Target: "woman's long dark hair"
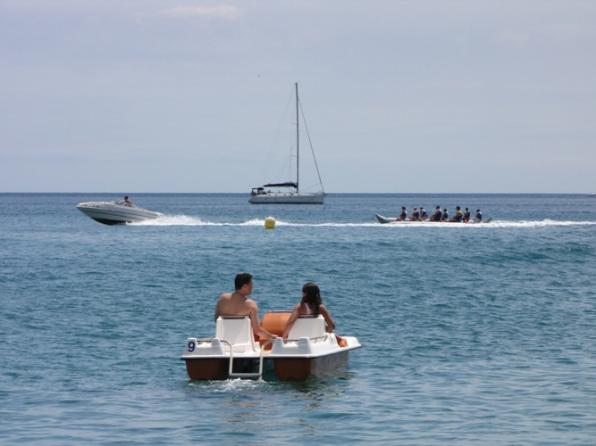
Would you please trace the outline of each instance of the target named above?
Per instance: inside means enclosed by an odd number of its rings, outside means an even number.
[[[311,308],[315,316],[319,315],[321,300],[320,289],[316,284],[312,282],[307,282],[303,287],[303,296],[301,302],[303,304],[308,304]]]

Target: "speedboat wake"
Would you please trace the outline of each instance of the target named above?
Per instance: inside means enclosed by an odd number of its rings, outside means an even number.
[[[462,230],[475,229],[518,228],[535,228],[565,226],[596,226],[596,221],[578,221],[545,219],[543,220],[521,220],[517,221],[507,220],[494,220],[480,224],[447,222],[412,222],[408,221],[383,224],[379,224],[375,222],[329,222],[307,223],[276,220],[277,227],[297,227],[362,228],[370,227],[388,229],[403,228],[464,229]],[[128,223],[132,226],[226,226],[249,227],[264,227],[265,219],[256,218],[240,222],[227,222],[207,221],[197,217],[182,215],[164,215],[154,219]]]

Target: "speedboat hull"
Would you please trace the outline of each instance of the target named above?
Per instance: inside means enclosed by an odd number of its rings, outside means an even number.
[[[83,213],[97,222],[108,225],[112,225],[130,223],[143,221],[158,218],[164,214],[137,207],[126,206],[113,202],[81,202],[76,207]]]
[[[249,200],[250,204],[320,204],[320,205],[324,204],[324,193],[302,194],[264,193],[251,196]]]

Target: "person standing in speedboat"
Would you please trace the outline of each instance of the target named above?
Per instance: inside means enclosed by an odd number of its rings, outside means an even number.
[[[326,325],[326,331],[330,333],[335,329],[335,324],[330,313],[322,303],[319,286],[312,282],[307,282],[302,289],[302,298],[300,303],[296,305],[287,323],[283,333],[283,338],[287,339],[289,333],[296,320],[301,316],[317,316],[320,314],[324,317]]]
[[[253,286],[252,275],[248,273],[238,273],[235,278],[235,291],[231,293],[222,293],[218,300],[215,311],[215,321],[220,316],[237,316],[242,317],[247,316],[250,318],[251,324],[254,334],[263,338],[273,338],[277,337],[261,327],[259,320],[259,310],[256,302],[248,297],[252,292]]]
[[[130,200],[128,195],[125,195],[123,201],[119,204],[121,204],[128,207],[134,207],[134,205],[131,200]]]

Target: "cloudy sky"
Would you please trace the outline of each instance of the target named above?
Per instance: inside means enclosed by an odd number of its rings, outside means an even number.
[[[596,192],[596,1],[447,1],[329,1],[65,0],[0,0],[0,192],[100,191],[105,192],[245,192],[264,182],[289,179],[290,154],[293,149],[292,83],[299,81],[302,102],[327,192]],[[315,182],[305,145],[304,184]]]

